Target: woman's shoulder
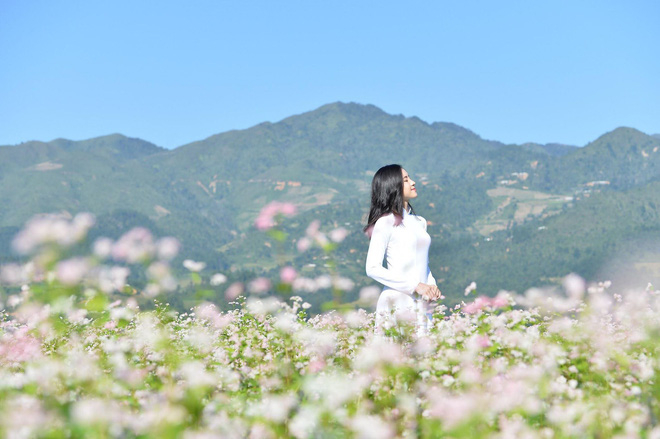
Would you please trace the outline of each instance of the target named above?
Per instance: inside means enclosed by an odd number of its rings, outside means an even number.
[[[393,227],[395,223],[395,216],[393,213],[389,213],[384,215],[377,219],[377,220],[374,225],[374,226],[378,228],[387,227]]]

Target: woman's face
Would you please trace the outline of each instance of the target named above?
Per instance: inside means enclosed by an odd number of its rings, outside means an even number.
[[[417,197],[417,191],[415,187],[415,183],[409,176],[406,170],[402,168],[403,186],[403,197],[405,202],[408,202],[409,200]]]

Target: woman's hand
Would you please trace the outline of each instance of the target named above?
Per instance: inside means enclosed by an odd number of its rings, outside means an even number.
[[[432,285],[421,283],[419,283],[415,291],[419,294],[424,298],[429,301],[444,298],[436,285]]]

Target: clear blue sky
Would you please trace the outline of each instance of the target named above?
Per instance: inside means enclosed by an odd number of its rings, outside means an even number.
[[[373,104],[390,113],[459,124],[486,138],[510,143],[555,142],[582,145],[619,126],[632,126],[649,134],[660,133],[660,1],[606,1],[287,1],[40,1],[0,0],[0,145],[62,137],[77,140],[118,132],[171,148],[227,130],[246,128],[264,121],[275,121],[337,101]]]

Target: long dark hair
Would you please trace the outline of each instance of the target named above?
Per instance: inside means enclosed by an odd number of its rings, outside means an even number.
[[[370,238],[371,232],[376,222],[382,216],[392,213],[395,215],[395,220],[396,224],[400,224],[403,218],[404,205],[402,167],[397,164],[392,164],[380,168],[375,174],[372,181],[371,198],[371,204],[367,224],[363,230]],[[410,213],[414,213],[409,202]]]

